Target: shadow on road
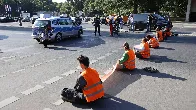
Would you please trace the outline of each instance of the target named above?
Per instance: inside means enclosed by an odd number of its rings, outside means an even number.
[[[21,27],[7,26],[0,26],[0,30],[4,30],[13,31],[32,31],[32,28],[30,27]]]
[[[3,40],[8,38],[8,36],[2,35],[0,35],[0,40]]]
[[[186,62],[185,62],[177,60],[170,59],[166,56],[152,55],[151,55],[149,59],[143,59],[141,60],[148,61],[157,63],[170,62],[175,62],[184,63],[188,63]]]
[[[93,37],[85,36],[81,38],[69,38],[62,40],[64,41],[59,42],[55,42],[48,45],[49,50],[50,49],[59,50],[69,50],[65,48],[71,47],[75,47],[86,48],[90,48],[101,45],[101,44],[105,44],[105,41],[100,37]],[[50,47],[50,46],[54,46],[55,47]],[[71,51],[75,51],[77,50],[73,50]]]
[[[146,109],[140,106],[127,101],[121,99],[116,97],[112,97],[109,99],[100,99],[97,101],[90,104],[74,104],[72,105],[78,108],[86,109],[101,110],[146,110]]]
[[[153,48],[156,49],[163,49],[172,50],[176,50],[172,48],[160,47],[158,48]]]
[[[112,96],[116,96],[118,94],[131,84],[135,82],[141,78],[141,75],[136,73],[138,73],[138,71],[136,70],[132,70],[134,71],[115,71],[103,84],[105,92],[106,93]],[[134,75],[131,75],[132,74]]]
[[[196,44],[196,36],[185,36],[181,35],[183,36],[174,36],[170,38],[168,38],[170,39],[164,42],[168,43],[183,43],[192,44]]]
[[[162,78],[167,78],[179,80],[184,81],[188,79],[185,78],[179,77],[171,75],[170,74],[157,72],[158,73],[151,73],[147,72],[142,69],[138,69],[139,73],[139,74],[153,77]]]

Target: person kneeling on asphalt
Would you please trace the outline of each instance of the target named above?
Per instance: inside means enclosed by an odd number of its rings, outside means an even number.
[[[98,99],[103,97],[104,96],[104,92],[102,82],[97,71],[94,69],[89,67],[90,61],[89,63],[89,58],[85,56],[82,55],[77,58],[78,62],[79,60],[80,66],[84,71],[80,73],[79,78],[78,78],[75,86],[74,89],[70,89],[66,88],[63,89],[61,95],[63,100],[66,101],[76,103],[87,103],[92,102]]]
[[[118,60],[114,68],[116,68],[118,70],[126,69],[131,70],[135,69],[135,55],[133,50],[129,48],[129,45],[126,41],[123,46],[125,51],[125,53],[124,53],[122,58]]]
[[[152,48],[158,48],[159,46],[159,41],[157,39],[150,35],[147,35],[146,38],[148,41],[147,42],[149,43],[149,47]]]
[[[165,29],[164,34],[165,32],[165,40],[167,40],[167,38],[172,36],[172,34],[170,30],[172,29],[167,26]]]
[[[143,59],[150,58],[150,50],[149,45],[147,41],[149,41],[145,38],[143,38],[141,44],[139,45],[134,46],[134,51],[137,58]]]

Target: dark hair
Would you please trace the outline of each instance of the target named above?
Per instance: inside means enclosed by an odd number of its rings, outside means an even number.
[[[145,39],[146,38],[152,38],[152,36],[150,35],[146,35]]]
[[[80,64],[84,64],[84,66],[89,67],[89,62],[90,64],[89,59],[89,58],[85,56],[81,55],[76,59],[78,60]]]
[[[147,42],[148,41],[147,38],[143,38],[142,41]]]

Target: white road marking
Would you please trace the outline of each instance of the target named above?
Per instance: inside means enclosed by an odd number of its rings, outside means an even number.
[[[102,56],[96,59],[100,60],[103,59],[107,56]]]
[[[0,75],[0,78],[2,78],[6,76],[7,75]]]
[[[33,45],[30,46],[18,47],[19,48],[9,49],[2,52],[7,52],[16,51],[29,48],[33,47]]]
[[[53,109],[47,108],[42,109],[45,110],[51,110]]]
[[[116,53],[119,52],[117,51],[119,50],[115,50],[111,52]]]
[[[0,102],[0,109],[16,101],[20,99],[20,98],[13,96]]]
[[[78,69],[78,70],[82,68],[79,66],[77,66],[76,69]]]
[[[59,80],[63,78],[64,77],[55,76],[57,77],[54,77],[50,79],[48,81],[42,82],[46,84],[50,84],[54,83]]]
[[[57,106],[61,105],[61,104],[65,102],[61,99],[59,100],[54,103],[53,104]]]
[[[112,55],[112,53],[107,53],[106,56],[108,56]]]
[[[93,64],[99,60],[93,60],[89,62],[92,62],[89,64]]]
[[[26,69],[23,69],[19,70],[16,71],[11,73],[18,73],[24,71]]]
[[[78,71],[79,70],[71,70],[65,73],[61,74],[63,76],[67,76],[72,74]]]
[[[27,95],[28,95],[36,91],[44,88],[44,86],[38,85],[37,85],[33,88],[31,88],[25,91],[21,92],[22,94]]]
[[[6,59],[15,58],[17,56],[11,56],[7,57],[1,57],[0,60]]]

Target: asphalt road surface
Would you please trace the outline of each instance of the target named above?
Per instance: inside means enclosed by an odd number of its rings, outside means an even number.
[[[85,30],[82,38],[70,38],[60,42],[61,43],[52,43],[46,48],[35,40],[32,39],[30,26],[19,27],[8,24],[5,27],[2,23],[0,26],[0,82],[0,109],[3,110],[79,110],[83,109],[104,110],[146,110],[194,110],[196,107],[196,68],[196,49],[195,51],[196,43],[195,23],[174,23],[173,31],[179,33],[179,36],[170,37],[167,41],[160,43],[160,49],[151,49],[151,58],[147,60],[142,60],[136,59],[136,65],[137,69],[131,72],[118,74],[114,80],[107,83],[107,87],[111,87],[106,92],[112,96],[111,98],[100,100],[94,104],[88,105],[70,104],[72,103],[66,102],[62,103],[60,99],[60,92],[64,87],[73,88],[78,75],[81,70],[78,61],[75,59],[81,54],[89,57],[91,62],[90,66],[94,68],[99,72],[101,76],[108,72],[124,52],[122,45],[125,41],[129,43],[131,47],[140,43],[146,33],[142,32],[136,32],[120,33],[121,36],[109,37],[109,27],[103,25],[101,26],[102,36],[94,36],[93,32],[94,28],[91,24],[84,23],[83,26]],[[143,70],[144,67],[152,67],[158,69],[160,73],[148,73]]]

